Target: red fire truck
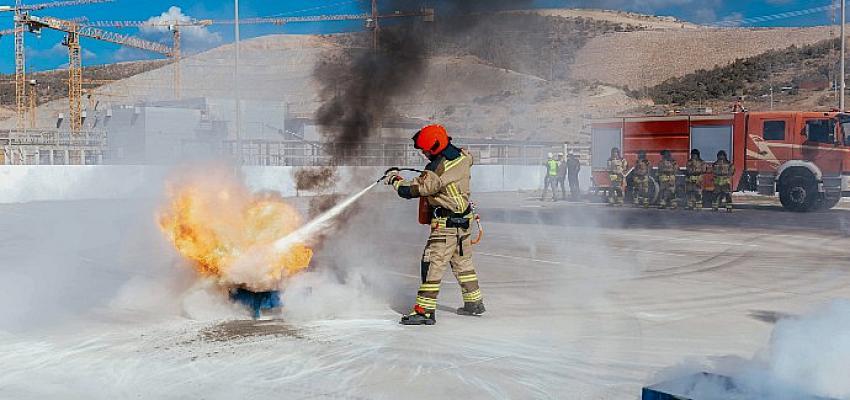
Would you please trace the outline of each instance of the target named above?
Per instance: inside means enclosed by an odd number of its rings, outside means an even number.
[[[815,112],[739,112],[730,114],[659,117],[629,117],[594,121],[592,128],[592,165],[594,185],[600,190],[606,190],[611,186],[606,170],[611,148],[619,147],[630,166],[634,166],[638,151],[646,151],[647,157],[654,166],[659,163],[661,150],[669,149],[683,170],[691,149],[699,149],[704,160],[709,163],[715,161],[718,150],[725,150],[736,167],[732,187],[739,191],[756,191],[763,195],[778,195],[782,204],[787,210],[806,211],[832,208],[843,196],[850,196],[850,114]],[[713,189],[713,176],[709,173],[705,178],[706,201],[710,201],[710,193]],[[653,178],[650,188],[653,197],[657,197],[657,180]],[[680,175],[679,188],[683,187],[684,178]],[[631,176],[626,176],[627,187],[631,182]]]

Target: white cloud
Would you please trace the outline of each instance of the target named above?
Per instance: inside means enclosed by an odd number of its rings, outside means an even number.
[[[151,40],[171,44],[172,40],[172,34],[167,24],[177,22],[185,23],[194,20],[189,16],[184,14],[179,6],[171,6],[168,10],[159,16],[151,17],[147,22],[154,24],[162,24],[162,26],[148,26],[140,28],[140,35]],[[206,49],[223,41],[219,33],[211,31],[206,27],[198,26],[179,26],[181,37],[181,48],[189,51]]]

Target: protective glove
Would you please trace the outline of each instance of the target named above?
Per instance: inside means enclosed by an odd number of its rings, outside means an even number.
[[[391,170],[389,171],[388,171],[385,179],[385,183],[388,185],[393,185],[398,181],[400,181],[404,179],[404,178],[400,176],[400,172],[397,170]]]

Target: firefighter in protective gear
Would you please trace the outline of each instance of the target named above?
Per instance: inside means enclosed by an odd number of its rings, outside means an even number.
[[[570,189],[571,196],[573,200],[577,200],[581,195],[581,191],[579,181],[579,173],[581,169],[581,163],[578,157],[572,152],[570,152],[566,161],[565,166],[567,170]]]
[[[701,159],[701,155],[699,149],[693,149],[689,160],[686,166],[686,208],[700,210],[703,205],[703,201],[702,197],[704,177],[706,170],[705,162]]]
[[[734,165],[728,159],[725,151],[721,150],[717,154],[717,161],[713,164],[714,182],[715,186],[714,193],[716,203],[714,203],[713,210],[716,211],[725,203],[726,210],[732,212],[731,181],[734,171]]]
[[[553,153],[548,153],[548,159],[545,165],[546,167],[546,174],[544,182],[544,188],[541,197],[541,201],[545,201],[546,194],[548,189],[552,189],[552,198],[553,202],[556,201],[556,194],[558,181],[559,165],[559,161],[556,160]]]
[[[659,198],[661,209],[669,207],[676,210],[678,201],[677,197],[676,176],[679,171],[678,165],[672,157],[672,153],[668,150],[664,150],[660,152],[662,159],[658,165],[658,170],[660,198]]]
[[[403,317],[399,323],[406,325],[432,325],[436,323],[435,314],[440,284],[446,269],[450,266],[461,287],[464,306],[456,311],[462,315],[479,315],[485,312],[481,290],[472,260],[471,223],[474,216],[470,201],[470,188],[471,168],[473,164],[472,156],[464,150],[454,146],[444,127],[437,125],[429,125],[420,130],[413,138],[415,145],[430,161],[421,175],[411,180],[406,180],[396,173],[388,176],[386,183],[393,186],[400,197],[408,199],[420,198],[420,204],[430,217],[429,223],[431,230],[421,261],[421,283],[412,313]]]
[[[609,206],[622,206],[624,194],[623,189],[625,179],[625,173],[628,166],[627,161],[621,157],[619,149],[615,147],[611,149],[611,155],[607,163],[608,172],[611,185],[608,194]]]
[[[652,168],[650,163],[646,158],[646,152],[642,150],[638,152],[636,164],[634,168],[632,176],[634,203],[635,207],[641,205],[645,208],[649,208],[649,175]]]

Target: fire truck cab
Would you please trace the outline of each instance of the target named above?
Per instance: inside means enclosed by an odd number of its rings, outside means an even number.
[[[850,196],[850,114],[830,112],[742,112],[720,115],[704,115],[657,117],[628,117],[595,121],[592,126],[592,165],[594,185],[597,190],[608,190],[610,185],[606,164],[612,148],[619,148],[630,166],[634,166],[638,151],[646,151],[647,157],[653,166],[658,166],[661,150],[670,150],[681,169],[678,187],[683,188],[683,174],[691,149],[699,149],[703,160],[709,163],[715,162],[718,150],[725,150],[736,168],[731,186],[739,191],[755,191],[763,195],[778,195],[784,208],[794,211],[808,211],[831,208],[836,205],[842,196]],[[703,183],[706,202],[712,199],[713,177],[709,170]],[[654,177],[650,188],[651,196],[657,197],[657,185]],[[630,168],[626,178],[627,186],[631,183]]]

